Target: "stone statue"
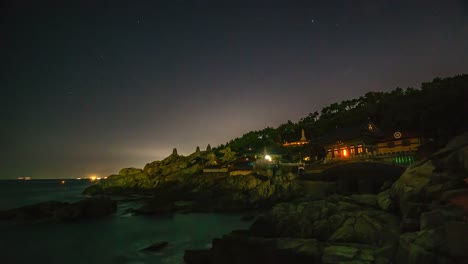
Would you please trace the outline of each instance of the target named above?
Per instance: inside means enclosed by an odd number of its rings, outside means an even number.
[[[305,136],[305,132],[303,128],[301,131],[301,137],[300,141],[307,141],[306,137]]]

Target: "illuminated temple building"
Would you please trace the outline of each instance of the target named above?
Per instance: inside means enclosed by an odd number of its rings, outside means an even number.
[[[302,136],[301,141],[286,143],[282,146],[291,147],[307,144],[313,144],[321,146],[325,149],[326,154],[323,162],[329,162],[345,160],[364,159],[384,160],[390,162],[401,164],[411,164],[414,160],[415,152],[421,144],[422,139],[417,134],[408,132],[397,131],[387,132],[383,132],[378,128],[371,121],[364,125],[341,127],[337,126],[334,130],[329,132],[326,136],[311,140],[305,139],[304,131],[302,131]]]
[[[366,126],[348,127],[342,129],[338,128],[326,137],[319,139],[317,143],[323,146],[326,151],[325,162],[349,159],[367,158],[382,159],[386,159],[395,163],[408,164],[414,162],[414,155],[416,151],[421,144],[421,138],[417,135],[413,133],[396,131],[386,133],[377,128],[371,121]]]

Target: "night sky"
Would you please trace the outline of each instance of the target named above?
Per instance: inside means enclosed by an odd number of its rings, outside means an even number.
[[[289,120],[295,121],[331,103],[360,96],[371,90],[387,91],[398,87],[419,87],[421,82],[468,72],[468,2],[447,0],[389,1],[372,0],[342,1],[182,1],[99,1],[99,5],[88,1],[38,1],[34,2],[9,0],[2,4],[0,16],[1,89],[0,179],[30,176],[34,179],[87,177],[91,175],[106,176],[128,166],[142,167],[148,162],[164,158],[176,147],[180,154],[189,155],[199,145],[203,150],[209,142],[214,147],[251,130],[277,126]]]

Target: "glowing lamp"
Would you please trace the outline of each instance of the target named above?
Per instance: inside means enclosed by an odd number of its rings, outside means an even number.
[[[266,155],[265,158],[265,160],[272,161],[272,159],[270,155]]]
[[[348,154],[346,149],[344,149],[343,152],[343,156],[345,156],[345,158]]]

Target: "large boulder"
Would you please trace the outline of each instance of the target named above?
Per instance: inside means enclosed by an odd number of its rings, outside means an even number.
[[[467,132],[454,138],[443,148],[432,155],[428,158],[431,159],[438,170],[444,170],[449,171],[453,173],[459,172],[465,174],[465,177],[468,173],[468,132]]]
[[[425,201],[425,194],[426,188],[430,185],[432,174],[434,167],[431,161],[425,161],[425,162],[411,166],[406,170],[394,184],[391,191],[397,198],[399,202],[399,207],[404,215],[407,211],[409,202],[415,202],[420,203]]]
[[[112,214],[117,210],[117,203],[116,201],[104,196],[97,196],[99,197],[94,197],[82,200],[72,204],[71,206],[79,208],[81,211],[81,218],[93,218],[100,217]]]
[[[367,206],[348,198],[338,197],[332,197],[326,200],[312,201],[307,200],[287,203],[282,203],[274,206],[270,212],[263,216],[258,218],[252,226],[250,230],[254,235],[268,237],[290,237],[315,238],[321,241],[356,243],[364,243],[374,245],[382,245],[395,242],[398,238],[399,230],[398,221],[396,217],[389,213],[377,210],[370,206]]]
[[[451,218],[437,212],[430,212],[438,206],[443,206],[449,204],[455,204],[465,209],[465,218],[468,217],[468,171],[466,168],[468,157],[468,132],[453,139],[442,149],[430,156],[428,159],[422,160],[410,166],[392,186],[390,190],[383,192],[378,195],[378,201],[379,207],[385,210],[390,210],[396,207],[400,209],[402,216],[401,229],[407,231],[415,231],[426,228],[451,219]],[[422,220],[420,220],[421,214],[425,214]]]
[[[434,229],[424,230],[416,232],[401,234],[398,251],[396,258],[397,263],[407,264],[428,263],[468,263],[467,259],[468,253],[465,246],[468,245],[468,224],[461,222],[446,222],[444,225]]]

